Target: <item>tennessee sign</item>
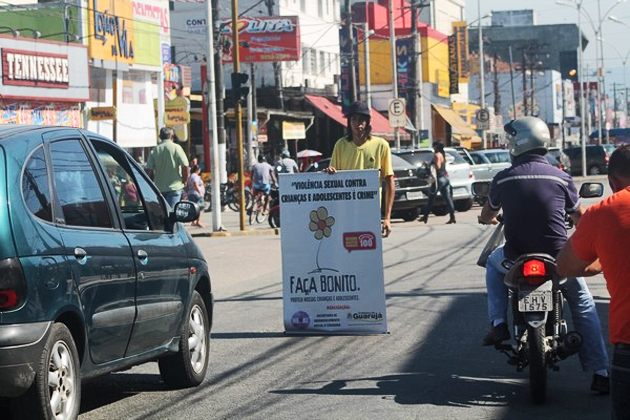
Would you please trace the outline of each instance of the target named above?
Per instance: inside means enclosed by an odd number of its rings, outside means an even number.
[[[68,89],[69,85],[69,63],[67,55],[53,54],[49,54],[38,52],[7,49],[2,48],[2,76],[4,85],[34,86],[50,88],[55,88]]]
[[[300,60],[300,36],[298,16],[273,16],[252,18],[246,17],[240,18],[237,23],[239,38],[239,57],[241,62],[262,62],[295,61]],[[233,49],[232,26],[232,20],[223,20],[220,27],[220,43],[222,62],[231,62]]]

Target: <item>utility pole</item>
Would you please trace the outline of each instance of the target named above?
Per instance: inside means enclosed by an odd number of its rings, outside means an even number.
[[[514,83],[513,78],[514,80],[513,71],[513,65],[512,48],[510,44],[509,49],[509,53],[510,75],[511,95],[513,110],[513,119],[516,119],[516,111],[515,98]]]
[[[480,101],[481,109],[486,109],[485,96],[485,69],[483,45],[482,25],[481,4],[481,0],[477,0],[478,6],[478,17],[479,55],[480,77],[480,94],[481,96]],[[481,129],[482,137],[482,148],[486,150],[487,146],[486,131]]]
[[[528,97],[527,88],[526,65],[526,57],[525,50],[523,47],[522,52],[522,62],[523,96],[523,116],[527,116],[528,108]]]
[[[343,21],[348,33],[349,55],[349,78],[350,102],[352,103],[357,100],[356,73],[355,64],[354,47],[355,43],[353,30],[352,15],[350,4],[350,0],[345,0],[344,9],[344,17]]]
[[[367,18],[363,25],[363,31],[364,37],[363,42],[364,56],[365,86],[366,100],[367,106],[371,109],[372,105],[371,96],[371,82],[369,52],[369,37],[371,36],[371,32],[368,25]]]
[[[497,66],[498,58],[496,52],[493,57],[493,80],[494,102],[494,116],[501,115],[501,97],[499,87],[498,69]]]
[[[242,115],[242,111],[240,98],[236,88],[232,86],[234,92],[235,102],[234,100],[235,116],[236,134],[238,157],[238,181],[240,194],[239,195],[240,230],[245,231],[245,196],[244,192],[245,185],[244,181],[243,150]],[[233,62],[233,68],[234,74],[238,75],[240,72],[239,39],[238,22],[238,0],[232,0],[232,40]]]
[[[215,62],[214,57],[214,35],[211,24],[214,21],[213,16],[213,8],[210,0],[206,0],[207,11],[206,15],[208,48],[208,57],[205,78],[205,90],[207,94],[203,101],[207,101],[207,111],[208,115],[207,120],[206,129],[210,130],[209,136],[211,140],[211,145],[210,149],[212,178],[211,177],[212,189],[212,194],[211,199],[213,211],[212,218],[213,231],[219,231],[223,230],[221,216],[221,204],[220,195],[219,156],[217,124],[217,100],[215,94],[215,75],[214,68]],[[204,147],[204,152],[206,151],[206,147]]]
[[[217,133],[218,139],[218,143],[216,152],[218,156],[218,165],[212,168],[213,174],[219,177],[221,183],[227,183],[226,157],[227,159],[225,121],[224,100],[224,77],[220,49],[214,49],[214,69],[209,66],[209,72],[214,70],[215,80],[216,84],[215,89],[216,101],[216,125],[214,129]],[[212,0],[212,20],[211,25],[208,29],[213,35],[213,41],[219,41],[220,32],[219,0]],[[213,92],[209,90],[209,95]]]
[[[390,38],[391,54],[392,76],[393,93],[394,99],[398,99],[398,91],[397,68],[396,43],[395,29],[394,27],[393,6],[394,0],[389,0],[389,20]],[[394,127],[394,135],[396,148],[400,150],[400,138],[399,134],[398,127]]]
[[[279,109],[284,110],[283,90],[282,75],[282,68],[280,62],[273,62],[272,65],[274,72],[274,78],[276,90],[276,94],[278,98]],[[269,16],[273,16],[273,8],[275,4],[274,0],[264,0],[267,7],[267,11]]]
[[[421,66],[421,62],[419,59],[420,48],[418,42],[418,26],[417,21],[418,5],[416,1],[412,1],[411,6],[411,52],[412,62],[410,68],[410,74],[411,88],[408,96],[408,108],[410,111],[411,119],[412,123],[417,130],[413,136],[412,146],[418,147],[420,142],[421,127],[419,123],[419,117],[422,113],[422,108],[418,109],[418,98],[422,95],[419,92],[418,85],[423,83],[418,77],[421,71],[419,68]]]

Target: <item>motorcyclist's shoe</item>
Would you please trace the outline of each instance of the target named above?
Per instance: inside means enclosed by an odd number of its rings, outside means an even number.
[[[490,331],[483,339],[483,346],[490,346],[497,345],[506,340],[510,339],[510,333],[508,327],[506,323],[501,323],[492,327]]]
[[[597,374],[593,374],[591,386],[591,390],[599,393],[600,394],[609,394],[610,390],[609,377]]]

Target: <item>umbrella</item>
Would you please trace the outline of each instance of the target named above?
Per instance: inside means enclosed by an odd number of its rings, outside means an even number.
[[[305,149],[298,152],[297,155],[298,158],[306,158],[322,156],[322,153],[314,150]]]

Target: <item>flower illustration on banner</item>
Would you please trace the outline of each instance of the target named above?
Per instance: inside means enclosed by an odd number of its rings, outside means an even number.
[[[319,242],[316,258],[317,269],[313,270],[311,273],[323,271],[319,264],[319,255],[323,239],[331,236],[332,232],[332,227],[335,222],[335,217],[329,216],[327,208],[322,206],[317,209],[310,212],[309,230],[314,232],[314,236]],[[327,269],[333,271],[339,271],[332,269]]]

